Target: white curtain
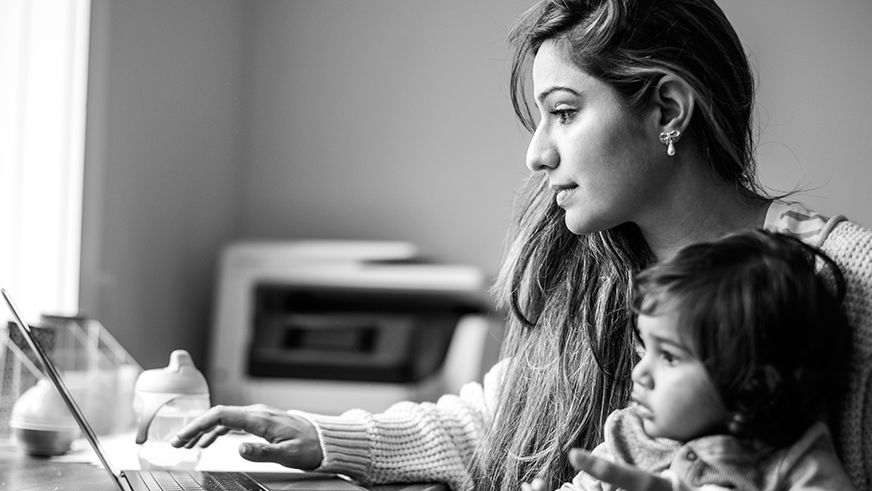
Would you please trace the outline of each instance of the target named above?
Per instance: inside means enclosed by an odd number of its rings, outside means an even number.
[[[11,293],[26,316],[32,317],[39,313],[70,313],[76,311],[78,303],[86,89],[90,0],[0,0],[0,285]]]

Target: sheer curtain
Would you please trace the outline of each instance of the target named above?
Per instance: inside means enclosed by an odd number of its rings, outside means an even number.
[[[0,121],[0,286],[10,291],[25,314],[30,317],[41,312],[74,313],[78,306],[85,110],[90,0],[0,0]]]

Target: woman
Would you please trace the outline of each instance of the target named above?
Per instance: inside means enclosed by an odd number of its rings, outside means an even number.
[[[294,467],[342,472],[366,482],[438,480],[455,488],[514,489],[536,477],[552,484],[569,480],[575,473],[566,455],[571,447],[592,448],[601,441],[605,416],[628,401],[631,368],[636,361],[627,306],[631,276],[655,259],[667,257],[686,244],[742,229],[777,225],[782,218],[808,214],[824,250],[840,264],[849,283],[848,312],[856,332],[869,331],[872,321],[870,273],[872,234],[846,221],[820,219],[802,208],[769,199],[755,179],[752,131],[753,81],[742,46],[723,13],[712,0],[545,0],[526,14],[513,36],[518,48],[512,73],[515,110],[533,133],[526,161],[534,173],[523,196],[510,250],[495,291],[510,311],[509,333],[503,347],[503,360],[490,371],[483,385],[469,384],[456,396],[445,396],[436,404],[400,403],[381,415],[352,410],[338,418],[275,410],[264,406],[215,408],[180,432],[175,445],[207,445],[230,428],[240,428],[268,439],[268,444],[246,444],[239,449],[244,458],[277,462]],[[858,488],[866,487],[870,473],[860,442],[872,440],[869,417],[851,440],[847,426],[838,434],[847,469]],[[844,421],[859,425],[869,372],[862,363],[869,355],[872,335],[855,335],[858,346]],[[524,95],[530,67],[538,121]]]

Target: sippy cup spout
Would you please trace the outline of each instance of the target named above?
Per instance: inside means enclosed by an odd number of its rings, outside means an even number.
[[[166,369],[172,372],[179,373],[185,370],[197,370],[190,355],[186,350],[174,350],[170,356],[170,362]]]

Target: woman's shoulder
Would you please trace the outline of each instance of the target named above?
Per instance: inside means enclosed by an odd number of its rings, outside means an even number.
[[[872,230],[848,219],[842,215],[827,216],[808,209],[800,203],[776,200],[771,204],[766,217],[764,228],[796,237],[813,246],[820,248],[839,264],[846,276],[854,276],[856,272],[872,286]]]
[[[830,233],[841,223],[846,220],[843,215],[827,216],[806,208],[802,203],[779,200],[775,200],[770,204],[763,227],[768,230],[793,236],[815,247],[820,247],[827,239]]]
[[[856,300],[861,300],[868,303],[867,307],[872,307],[872,230],[847,219],[842,219],[827,233],[819,247],[825,253],[838,264],[847,283],[848,289],[848,296],[854,296]]]
[[[836,254],[860,265],[864,264],[872,268],[872,253],[872,230],[843,217],[840,221],[834,225],[824,239],[820,246],[824,251],[831,255]]]
[[[846,283],[847,288],[844,300],[844,307],[854,331],[854,345],[863,359],[868,360],[872,355],[872,230],[846,219],[844,219],[834,226],[820,246],[821,250],[838,264]]]
[[[837,430],[837,439],[845,467],[856,483],[861,485],[872,481],[868,468],[869,456],[865,449],[872,431],[872,419],[865,416],[872,400],[872,387],[870,383],[872,371],[872,289],[872,230],[842,216],[828,217],[815,213],[796,203],[775,202],[770,208],[766,225],[767,229],[791,234],[819,248],[837,263],[846,282],[846,290],[843,305],[852,329],[853,350],[849,379],[849,389]],[[811,232],[803,237],[802,232]]]

